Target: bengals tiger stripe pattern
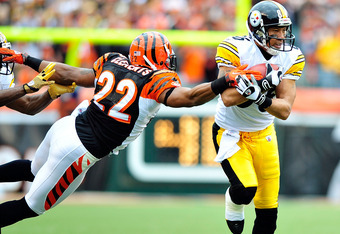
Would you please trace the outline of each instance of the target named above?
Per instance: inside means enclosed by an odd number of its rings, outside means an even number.
[[[85,154],[80,157],[74,162],[72,164],[65,172],[54,187],[48,194],[45,203],[44,207],[46,211],[50,209],[57,201],[62,195],[64,192],[69,186],[83,171],[83,162]],[[89,159],[86,159],[86,163],[89,167],[90,163]]]
[[[138,36],[132,43],[130,47],[130,59],[132,64],[145,66],[151,68],[155,70],[167,69],[167,61],[171,52],[172,52],[172,48],[167,38],[163,34],[156,32],[147,32],[149,33],[144,33]],[[149,61],[144,60],[146,56]]]

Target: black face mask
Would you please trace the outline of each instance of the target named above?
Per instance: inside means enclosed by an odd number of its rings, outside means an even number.
[[[176,71],[177,67],[177,58],[175,54],[171,54],[167,60],[166,64],[165,64],[169,70]]]
[[[9,75],[13,73],[14,65],[14,63],[12,62],[4,62],[3,59],[5,57],[4,55],[0,55],[0,74],[5,75]]]
[[[294,46],[295,42],[295,36],[292,32],[291,26],[288,26],[287,29],[286,33],[286,37],[283,39],[276,37],[278,36],[272,35],[268,35],[268,28],[266,28],[266,40],[268,44],[271,39],[283,40],[282,48],[281,50],[277,50],[283,52],[288,52],[292,50]],[[269,46],[270,48],[270,43]],[[273,48],[272,46],[271,48]]]

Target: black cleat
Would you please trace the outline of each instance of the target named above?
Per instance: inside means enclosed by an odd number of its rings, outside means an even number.
[[[244,226],[244,220],[238,221],[232,221],[226,220],[228,226],[230,230],[233,234],[241,234],[243,230]]]

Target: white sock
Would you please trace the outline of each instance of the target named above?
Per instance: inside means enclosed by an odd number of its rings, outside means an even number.
[[[238,205],[233,202],[232,201],[229,192],[229,188],[228,188],[225,195],[225,216],[226,220],[233,221],[239,221],[244,220],[244,205]]]

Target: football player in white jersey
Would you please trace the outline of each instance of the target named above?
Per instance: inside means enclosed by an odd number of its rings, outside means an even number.
[[[28,193],[20,200],[7,202],[0,204],[0,228],[10,225],[20,220],[40,215],[57,205],[77,189],[89,168],[102,158],[112,153],[117,154],[140,135],[149,122],[157,113],[162,104],[174,107],[189,107],[199,105],[209,101],[235,83],[233,75],[223,77],[212,82],[198,85],[193,88],[186,88],[181,86],[181,82],[176,71],[176,58],[170,43],[165,36],[157,32],[147,32],[138,36],[131,44],[129,58],[119,53],[110,52],[100,57],[94,64],[92,69],[72,67],[61,63],[55,64],[56,72],[52,78],[57,82],[68,85],[75,81],[79,85],[87,87],[95,87],[93,99],[85,106],[84,110],[58,120],[51,128],[38,148],[30,167],[22,169],[11,163],[0,166],[0,182],[25,180],[34,181]],[[8,60],[23,63],[38,71],[49,62],[6,49],[0,49],[0,53],[9,55]],[[256,72],[244,71],[240,67],[235,74],[256,74]]]
[[[242,233],[244,224],[244,206],[249,204],[253,200],[255,206],[256,216],[252,234],[267,234],[274,233],[276,229],[280,173],[279,156],[276,133],[273,122],[275,117],[284,120],[289,117],[296,94],[296,82],[301,76],[305,62],[304,56],[298,48],[294,46],[295,37],[292,33],[292,23],[285,8],[279,3],[272,1],[261,1],[253,6],[249,13],[247,21],[249,36],[235,37],[230,37],[221,42],[218,47],[215,59],[219,69],[219,77],[242,65],[248,64],[248,69],[254,67],[267,72],[267,76],[260,81],[239,78],[236,89],[227,89],[219,97],[213,130],[213,139],[217,154],[215,161],[219,162],[228,178],[230,183],[225,195],[225,216],[227,224],[232,233]]]

